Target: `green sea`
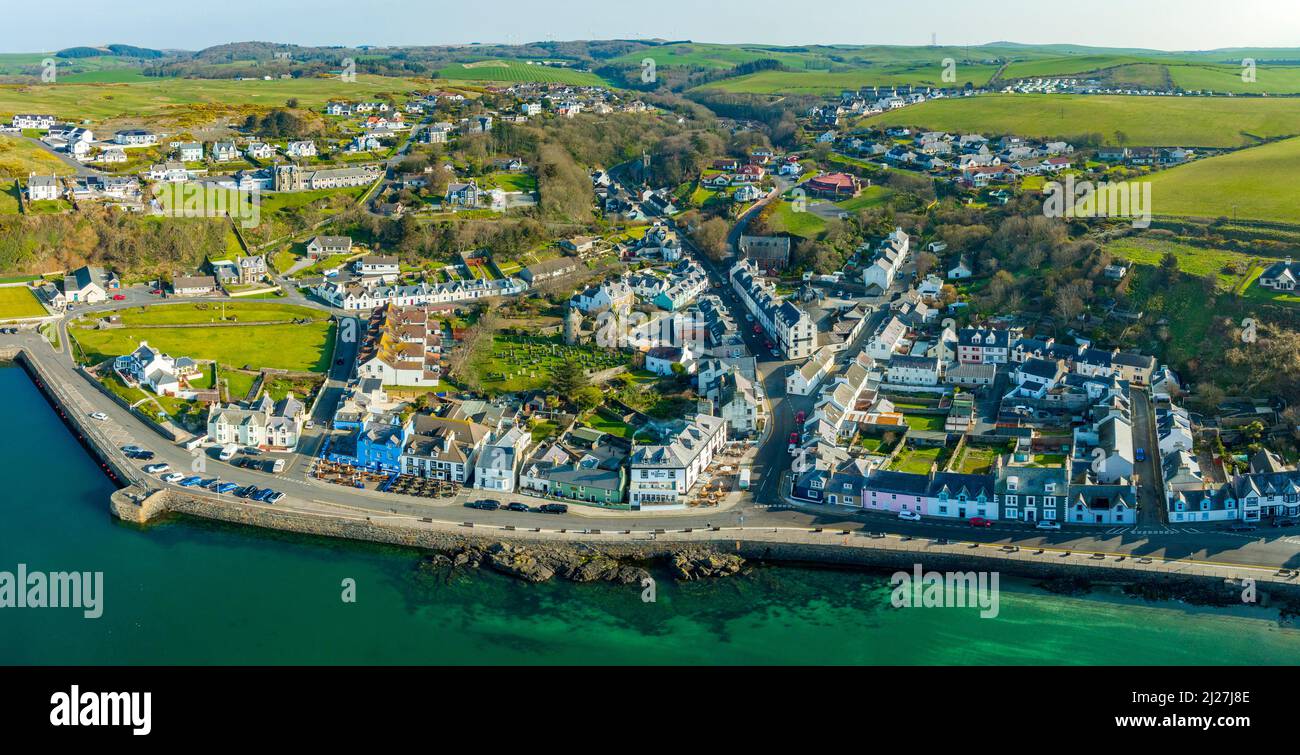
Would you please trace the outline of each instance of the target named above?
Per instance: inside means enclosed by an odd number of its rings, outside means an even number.
[[[184,519],[145,528],[118,523],[106,509],[111,485],[18,367],[0,367],[0,458],[8,471],[0,530],[0,571],[15,571],[21,562],[31,571],[103,571],[103,616],[88,620],[76,609],[0,608],[0,664],[1139,664],[1268,664],[1300,661],[1300,630],[1279,627],[1274,615],[1262,609],[1221,610],[1139,602],[1113,593],[1065,599],[1023,583],[1003,580],[998,618],[980,619],[978,609],[892,608],[887,575],[761,566],[737,578],[682,584],[661,578],[655,603],[643,603],[640,586],[525,584],[486,572],[466,574],[422,569],[413,551],[307,538]],[[356,580],[356,602],[343,601],[343,580]]]

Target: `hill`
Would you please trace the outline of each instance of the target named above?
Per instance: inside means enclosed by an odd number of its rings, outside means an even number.
[[[1294,191],[1295,177],[1300,169],[1300,138],[1293,138],[1198,161],[1164,171],[1151,176],[1153,213],[1157,215],[1187,216],[1209,218],[1224,217],[1300,224],[1300,192]]]
[[[1300,99],[1175,97],[1171,96],[1014,95],[1007,94],[931,100],[921,104],[870,117],[864,121],[872,126],[915,126],[930,130],[971,131],[989,134],[1008,133],[1037,138],[1059,137],[1078,142],[1088,135],[1098,135],[1103,142],[1116,141],[1116,132],[1123,132],[1129,146],[1186,146],[1224,148],[1251,145],[1262,139],[1300,134]]]

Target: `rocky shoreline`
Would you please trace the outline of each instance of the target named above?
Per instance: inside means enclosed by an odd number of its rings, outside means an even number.
[[[424,557],[421,568],[488,569],[529,583],[540,583],[559,578],[578,583],[607,582],[626,585],[640,583],[651,576],[649,566],[664,565],[677,580],[685,581],[723,577],[741,573],[746,561],[738,555],[719,553],[705,547],[684,547],[662,556],[648,559],[636,559],[616,556],[600,549],[578,545],[523,545],[499,541],[486,545],[469,543],[449,552],[440,552]]]

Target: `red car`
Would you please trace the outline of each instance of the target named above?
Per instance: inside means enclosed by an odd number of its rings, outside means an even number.
[[[766,348],[770,349],[774,348],[774,344],[772,341],[768,340],[765,343]]]
[[[115,301],[122,301],[126,299],[126,296],[122,294],[116,294],[111,298]]]
[[[154,289],[149,292],[154,295],[160,295],[163,293],[161,289]]]
[[[981,517],[974,517],[969,519],[969,524],[973,527],[980,527],[987,528],[992,527],[993,523],[989,520]]]
[[[795,421],[797,424],[801,424],[805,421],[806,417],[806,413],[803,411],[798,411],[795,416]]]
[[[756,334],[760,334],[762,333],[762,329],[761,325],[757,324],[756,323],[753,327],[753,332]]]
[[[798,432],[792,432],[789,437],[789,443],[797,444],[799,440],[799,436]]]

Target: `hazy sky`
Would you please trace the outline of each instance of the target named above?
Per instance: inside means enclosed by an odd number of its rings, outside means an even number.
[[[54,4],[15,0],[0,0],[0,52],[46,52],[76,45],[122,43],[159,48],[198,49],[216,44],[256,40],[310,45],[411,44],[530,41],[552,39],[656,37],[702,41],[784,44],[928,44],[933,33],[941,44],[977,44],[1003,40],[1030,43],[1061,43],[1184,50],[1247,46],[1300,46],[1300,4],[1293,0],[1093,0],[1066,2],[1047,0],[912,0],[478,0],[221,0],[209,3],[161,3],[141,0],[60,0]]]

